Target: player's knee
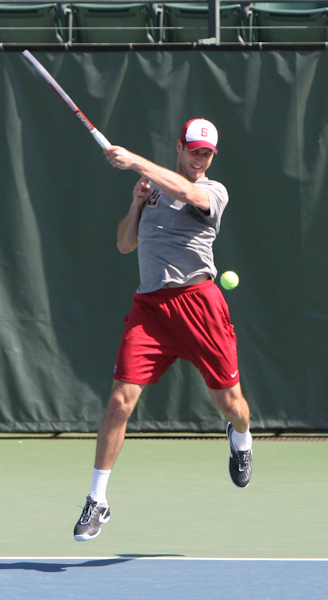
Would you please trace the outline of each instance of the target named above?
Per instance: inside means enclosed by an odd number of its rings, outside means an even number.
[[[131,414],[133,409],[133,407],[126,398],[122,394],[118,393],[114,393],[111,397],[108,404],[107,411],[107,415],[111,423],[121,424],[127,421]]]
[[[233,388],[229,388],[227,389],[218,391],[213,397],[213,399],[219,408],[228,416],[232,419],[240,419],[244,416],[246,402],[241,393]]]
[[[228,416],[233,420],[240,420],[243,418],[244,414],[244,409],[240,401],[237,400],[227,401],[227,407],[225,411]]]

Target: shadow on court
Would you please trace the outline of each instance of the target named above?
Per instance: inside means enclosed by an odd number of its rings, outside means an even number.
[[[136,558],[168,558],[166,559],[173,558],[185,558],[185,554],[146,554],[142,553],[144,554],[118,554],[119,558],[133,559]]]
[[[121,559],[110,559],[92,560],[81,563],[75,564],[71,562],[56,563],[36,562],[31,562],[25,561],[6,564],[0,563],[0,570],[28,570],[44,572],[61,572],[65,571],[69,568],[103,567],[114,565],[134,559],[132,558],[123,558]]]
[[[181,557],[181,555],[161,555],[151,554],[147,555],[139,554],[124,556],[123,554],[121,558],[91,560],[80,563],[64,562],[43,562],[41,559],[40,562],[32,561],[24,561],[9,563],[0,563],[0,570],[17,570],[36,571],[50,573],[63,572],[71,568],[108,567],[112,565],[117,565],[121,563],[128,562],[137,558],[174,558]]]

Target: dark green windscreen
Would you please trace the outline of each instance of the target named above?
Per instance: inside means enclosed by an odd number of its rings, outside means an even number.
[[[121,145],[173,170],[176,159],[175,143],[184,122],[198,116],[214,121],[219,130],[219,153],[207,175],[225,184],[231,196],[214,249],[217,271],[235,270],[240,276],[240,287],[225,293],[237,334],[242,387],[252,409],[252,429],[328,429],[327,391],[328,374],[328,54],[324,51],[224,51],[191,49],[170,51],[34,52],[91,121],[114,144]],[[0,432],[97,431],[110,391],[115,357],[126,314],[138,284],[137,254],[120,255],[116,247],[116,227],[129,208],[137,173],[112,169],[90,134],[53,90],[36,74],[19,51],[1,52],[0,57],[0,166],[1,188],[0,217]],[[129,431],[144,430],[224,431],[224,420],[210,399],[201,375],[189,364],[178,360],[157,385],[146,388],[129,423]]]

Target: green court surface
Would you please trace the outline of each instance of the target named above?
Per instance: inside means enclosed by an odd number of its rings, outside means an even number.
[[[111,475],[108,492],[112,515],[111,521],[102,528],[101,535],[93,542],[76,543],[73,538],[73,529],[90,488],[96,439],[0,439],[2,512],[0,544],[0,557],[108,557],[113,556],[240,558],[327,558],[328,513],[327,509],[328,487],[326,468],[327,441],[254,441],[254,471],[250,486],[242,491],[231,483],[228,471],[229,445],[225,439],[202,440],[192,439],[127,439]]]

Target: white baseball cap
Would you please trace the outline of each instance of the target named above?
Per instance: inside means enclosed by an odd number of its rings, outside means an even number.
[[[202,118],[197,118],[189,121],[183,126],[180,139],[182,143],[186,143],[187,147],[191,150],[199,148],[209,148],[217,154],[218,132],[215,126],[209,121]]]

